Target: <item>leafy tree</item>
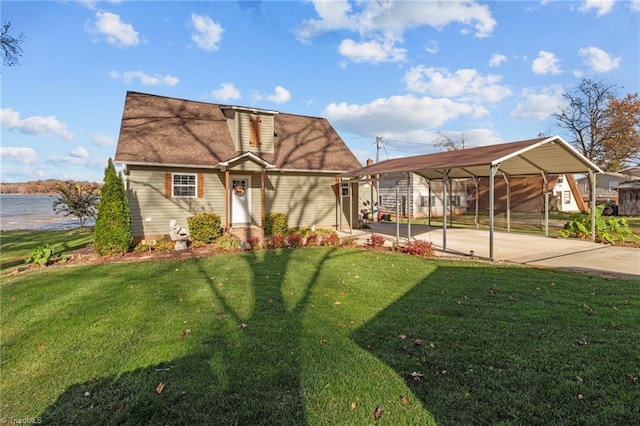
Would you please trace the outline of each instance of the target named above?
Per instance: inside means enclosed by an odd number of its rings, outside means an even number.
[[[133,240],[129,206],[123,180],[121,174],[117,174],[111,158],[109,158],[105,174],[101,197],[98,207],[98,211],[94,233],[94,250],[100,255],[123,253],[128,252]]]
[[[84,227],[87,219],[96,217],[96,210],[98,203],[98,196],[94,194],[95,186],[84,186],[79,183],[71,181],[60,182],[55,185],[54,190],[59,194],[57,199],[53,202],[53,209],[56,214],[62,214],[65,216],[74,216],[78,218],[80,223],[80,227]]]
[[[571,92],[562,94],[569,103],[557,113],[553,115],[556,119],[558,127],[564,128],[570,132],[572,137],[570,143],[586,157],[599,166],[608,171],[616,171],[640,154],[640,101],[637,94],[631,94],[621,99],[616,96],[615,85],[608,85],[597,79],[583,79],[579,85]]]
[[[24,35],[21,33],[17,38],[10,35],[8,33],[11,23],[6,21],[0,31],[0,53],[2,56],[3,62],[5,66],[10,66],[19,65],[19,59],[22,55],[22,50],[21,45],[24,40]]]

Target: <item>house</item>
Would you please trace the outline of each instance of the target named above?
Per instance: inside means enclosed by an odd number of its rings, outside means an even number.
[[[344,183],[339,190],[336,175],[362,166],[326,119],[283,113],[273,110],[193,101],[136,92],[127,92],[114,162],[124,165],[124,179],[129,200],[134,238],[138,239],[168,235],[170,221],[175,220],[183,227],[187,227],[187,218],[201,212],[213,212],[220,216],[224,229],[242,238],[248,235],[262,235],[265,215],[270,212],[287,213],[289,227],[321,227],[334,229],[342,223],[351,223],[357,216],[357,184]]]
[[[629,173],[619,172],[606,172],[596,175],[596,204],[598,205],[610,202],[618,205],[618,193],[617,188],[620,183],[630,180],[638,180],[640,177],[633,174],[637,172],[637,168],[629,168]],[[586,203],[590,198],[590,189],[588,177],[584,176],[577,179],[579,189]]]
[[[565,174],[557,176],[553,189],[554,199],[556,202],[556,210],[564,212],[571,212],[586,211],[586,205],[583,199],[576,180],[572,174]]]
[[[410,211],[412,218],[437,217],[442,217],[444,206],[442,184],[442,180],[429,180],[415,173],[409,173],[407,178],[407,173],[383,175],[379,184],[379,203],[382,212],[395,213],[398,206],[401,216],[406,217]],[[451,180],[446,204],[448,212],[456,215],[465,213],[467,208],[466,185],[465,180]],[[408,184],[412,190],[408,192]]]

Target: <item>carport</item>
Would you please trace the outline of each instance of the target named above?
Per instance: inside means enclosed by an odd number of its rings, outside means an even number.
[[[519,176],[542,176],[545,183],[544,198],[545,233],[548,237],[549,199],[549,192],[546,185],[550,175],[563,174],[586,174],[591,184],[591,205],[595,206],[595,175],[603,171],[558,136],[554,136],[473,148],[387,160],[339,175],[340,182],[357,182],[361,179],[376,176],[375,180],[384,180],[386,174],[414,173],[428,180],[443,180],[443,200],[447,200],[447,188],[449,179],[472,178],[476,184],[476,218],[478,214],[478,179],[489,178],[489,258],[494,261],[494,221],[495,199],[495,180],[500,174],[507,184],[507,222],[510,222],[510,193],[509,178]],[[443,250],[447,250],[446,232],[447,228],[447,209],[443,210]],[[595,242],[595,209],[591,209],[592,239]],[[408,238],[411,238],[411,215],[409,210]],[[349,205],[352,205],[350,190]],[[409,199],[413,199],[413,194],[409,193]],[[349,222],[349,228],[353,229],[353,224]],[[342,210],[342,197],[340,199]]]

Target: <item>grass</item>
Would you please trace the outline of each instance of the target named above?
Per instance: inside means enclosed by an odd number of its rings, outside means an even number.
[[[0,289],[1,322],[1,417],[6,419],[32,417],[46,424],[354,424],[631,424],[640,417],[640,347],[640,290],[639,281],[608,279],[557,271],[471,262],[430,259],[356,249],[309,248],[226,254],[207,258],[50,268],[3,277]],[[375,407],[384,409],[379,420],[372,418]],[[412,372],[423,374],[420,381],[413,379]]]
[[[0,241],[1,245],[0,256],[0,272],[5,273],[24,263],[25,259],[31,256],[33,249],[48,243],[53,249],[55,255],[61,255],[86,246],[93,242],[93,235],[92,228],[77,228],[72,230],[30,231],[26,230],[16,231],[5,231],[0,234]]]

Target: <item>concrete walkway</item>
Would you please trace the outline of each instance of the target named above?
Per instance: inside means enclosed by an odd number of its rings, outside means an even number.
[[[546,237],[515,233],[494,232],[494,257],[496,261],[510,262],[528,265],[617,275],[640,280],[640,249],[636,248],[611,246],[583,240]],[[432,242],[436,250],[436,256],[452,256],[475,257],[483,259],[489,259],[489,232],[484,230],[447,228],[447,252],[443,251],[442,228],[430,228],[425,225],[412,225],[412,238]],[[374,233],[385,236],[391,245],[396,239],[396,225],[374,223],[369,230],[353,230],[354,236],[363,243]],[[407,225],[400,225],[400,238],[407,238]]]

